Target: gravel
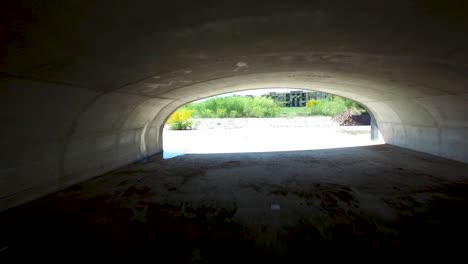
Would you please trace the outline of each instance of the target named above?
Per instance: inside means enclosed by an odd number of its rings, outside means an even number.
[[[339,127],[338,123],[333,121],[331,117],[321,116],[317,116],[313,117],[304,117],[282,118],[218,118],[198,119],[194,119],[194,129],[198,130],[213,129],[224,129],[247,128],[298,128],[321,127]],[[168,129],[167,125],[165,129]]]

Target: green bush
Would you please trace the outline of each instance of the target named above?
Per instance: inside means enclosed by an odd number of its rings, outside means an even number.
[[[218,97],[209,99],[201,102],[188,104],[186,107],[193,111],[193,116],[201,118],[226,118],[249,117],[261,118],[264,117],[275,117],[279,115],[281,106],[272,99],[270,98],[259,96],[255,97],[239,96],[231,96],[229,97]]]
[[[280,113],[279,116],[282,117],[292,117],[305,116],[309,115],[309,109],[306,107],[283,107],[280,109]]]
[[[335,116],[350,108],[352,114],[359,114],[366,111],[359,103],[339,96],[330,96],[324,99],[318,100],[311,100],[307,102],[307,107],[303,108],[290,107],[286,109],[279,103],[270,98],[261,96],[254,97],[244,96],[231,96],[229,97],[216,97],[200,102],[188,104],[185,108],[191,110],[194,117],[203,118],[236,118],[249,117],[260,118],[267,117],[288,116],[315,115]]]
[[[319,100],[311,100],[307,103],[307,107],[309,110],[309,115],[318,115],[331,116],[335,116],[349,109],[350,109],[353,114],[362,114],[366,110],[358,103],[348,99],[338,96],[330,96],[325,99]]]

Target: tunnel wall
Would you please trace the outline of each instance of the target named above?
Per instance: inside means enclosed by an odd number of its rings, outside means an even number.
[[[118,93],[100,93],[88,89],[48,83],[2,78],[0,82],[0,107],[2,115],[0,193],[0,211],[10,207],[104,173],[139,159],[147,155],[146,146],[155,152],[155,145],[158,141],[158,129],[147,126],[144,136],[142,133],[146,124],[153,120],[156,113],[167,104],[169,100],[151,98]]]
[[[362,103],[373,112],[385,141],[390,144],[468,163],[467,142],[468,117],[466,113],[468,97],[468,21],[464,19],[466,9],[452,1],[400,0],[376,2],[372,0],[286,1],[279,0],[259,1],[246,0],[230,1],[92,1],[42,1],[16,0],[6,2],[0,12],[0,96],[1,120],[0,143],[2,148],[0,174],[0,211],[111,170],[162,150],[162,126],[169,114],[185,103],[222,93],[257,88],[288,87],[322,91],[343,96]]]
[[[465,112],[468,95],[464,94],[452,95],[440,95],[410,98],[392,93],[386,94],[378,84],[357,86],[342,85],[338,83],[328,84],[324,82],[319,86],[309,86],[313,81],[302,72],[293,78],[282,78],[292,73],[259,74],[227,78],[185,87],[172,95],[184,95],[178,99],[164,99],[118,92],[103,93],[84,88],[11,78],[2,78],[0,83],[3,129],[1,134],[2,150],[0,205],[2,210],[104,173],[145,157],[162,151],[162,130],[167,117],[179,107],[191,101],[224,92],[254,88],[263,88],[266,80],[280,85],[306,89],[313,89],[344,96],[362,103],[373,113],[385,141],[389,144],[436,155],[468,163],[466,136],[467,132],[467,118]],[[394,86],[391,92],[399,88]]]

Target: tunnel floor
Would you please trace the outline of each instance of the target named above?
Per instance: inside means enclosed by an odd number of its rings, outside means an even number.
[[[468,214],[468,165],[387,145],[290,152],[186,155],[167,160],[158,155],[66,189],[0,214],[1,248],[0,258],[17,259],[33,257],[38,259],[102,257],[108,259],[126,259],[151,258],[152,262],[197,263],[237,263],[248,260],[276,263],[302,262],[302,259],[366,257],[404,258],[409,254],[422,257],[463,255],[466,245]]]

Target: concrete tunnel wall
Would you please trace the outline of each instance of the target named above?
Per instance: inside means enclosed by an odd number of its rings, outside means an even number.
[[[2,36],[9,37],[2,44],[0,67],[0,101],[2,126],[0,141],[2,149],[0,181],[0,211],[101,174],[162,150],[162,126],[168,115],[182,105],[195,100],[226,92],[260,88],[285,87],[318,90],[347,97],[363,104],[371,110],[378,121],[380,130],[387,143],[468,163],[467,142],[468,118],[465,114],[468,100],[468,33],[466,20],[429,12],[423,1],[394,1],[386,6],[373,6],[372,1],[358,1],[352,4],[345,1],[298,1],[297,5],[273,1],[257,4],[240,1],[200,4],[186,3],[191,7],[180,13],[174,11],[181,6],[151,2],[135,4],[129,2],[103,3],[84,1],[79,6],[69,2],[58,5],[39,3],[31,8],[32,1],[16,1],[3,18]],[[14,17],[15,10],[27,10]]]

